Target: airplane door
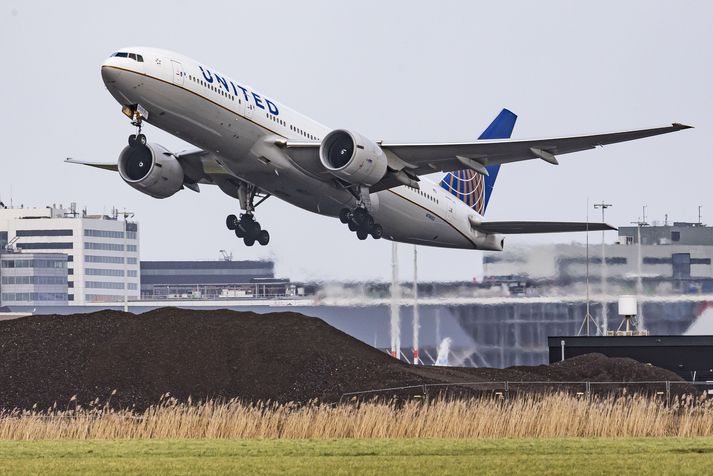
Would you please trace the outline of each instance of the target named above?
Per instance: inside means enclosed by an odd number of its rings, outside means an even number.
[[[171,59],[171,61],[173,68],[173,80],[174,84],[182,86],[184,82],[184,78],[185,74],[182,67],[181,63]]]
[[[245,117],[249,119],[253,116],[254,105],[247,101],[246,100],[245,111]]]

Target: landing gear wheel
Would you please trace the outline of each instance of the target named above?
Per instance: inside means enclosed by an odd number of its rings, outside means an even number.
[[[259,223],[255,221],[251,221],[246,224],[245,227],[247,229],[248,233],[254,236],[256,236],[260,233],[261,229],[261,227]]]
[[[136,141],[137,137],[135,134],[131,134],[128,139],[128,143],[130,147],[134,147],[136,145]]]
[[[260,245],[265,246],[269,243],[270,238],[269,233],[265,230],[261,230],[258,235],[257,240],[258,241]]]
[[[358,229],[356,234],[359,240],[366,240],[368,236],[369,235],[367,231],[362,229]]]
[[[368,212],[363,208],[358,208],[354,210],[353,215],[354,219],[358,222],[361,223],[364,218],[364,217],[368,215]]]
[[[243,238],[244,242],[245,245],[249,247],[253,246],[255,242],[255,240],[253,237],[247,236]]]
[[[371,234],[374,239],[380,239],[383,235],[383,230],[382,226],[378,224],[374,224],[371,230]]]
[[[142,145],[146,145],[147,141],[146,136],[143,134],[138,134],[136,137],[136,143]]]
[[[340,210],[339,217],[341,223],[346,224],[350,221],[351,217],[351,213],[349,209],[345,208],[344,208]]]
[[[358,227],[358,225],[352,220],[351,219],[348,223],[348,227],[350,231],[355,232],[353,231],[357,231]]]
[[[361,223],[361,227],[368,231],[369,230],[374,226],[374,218],[370,215],[366,215],[363,219]]]
[[[245,236],[244,232],[240,227],[236,227],[234,231],[235,231],[235,233],[236,237],[240,238],[244,238]]]
[[[233,214],[231,214],[226,217],[226,225],[229,230],[236,230],[238,225],[238,218]]]

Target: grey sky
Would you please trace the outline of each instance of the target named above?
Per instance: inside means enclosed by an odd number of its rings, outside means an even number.
[[[130,188],[113,174],[61,163],[66,155],[85,160],[114,161],[133,129],[101,82],[99,64],[122,46],[145,45],[175,50],[213,66],[325,124],[353,128],[374,139],[425,141],[474,139],[503,106],[520,115],[513,137],[523,138],[606,131],[682,122],[696,126],[693,130],[563,157],[558,168],[540,161],[504,166],[487,215],[488,219],[584,220],[587,200],[613,202],[607,221],[621,225],[636,219],[646,203],[648,218],[696,221],[696,205],[703,204],[704,222],[713,223],[711,128],[713,124],[713,3],[704,1],[494,2],[330,2],[142,2],[138,3],[0,0],[0,53],[4,65],[0,93],[3,156],[0,160],[0,198],[37,206],[75,201],[96,211],[115,206],[136,212],[142,227],[142,257],[149,259],[216,259],[220,248],[234,251],[236,259],[269,257],[278,260],[278,274],[298,279],[327,277],[345,279],[389,279],[391,242],[369,240],[361,243],[340,222],[306,212],[272,198],[258,209],[260,221],[273,235],[269,247],[247,248],[224,227],[224,216],[238,208],[234,200],[207,186],[199,195],[186,190],[167,200],[155,200]],[[470,279],[480,271],[481,253],[420,247],[422,279]],[[186,144],[149,125],[148,138],[176,151]],[[509,237],[507,243],[583,240],[583,236],[545,235],[537,237]],[[410,275],[411,246],[400,245],[402,275]]]

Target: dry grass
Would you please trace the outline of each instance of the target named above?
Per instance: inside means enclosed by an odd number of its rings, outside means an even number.
[[[139,414],[96,407],[44,411],[17,411],[0,413],[0,440],[85,439],[132,439],[239,438],[243,439],[372,438],[481,438],[504,437],[592,437],[713,436],[713,401],[684,398],[667,407],[659,400],[641,396],[610,398],[595,398],[591,401],[562,394],[550,395],[534,395],[511,400],[485,399],[400,403],[351,403],[334,406],[312,404],[308,405],[246,404],[236,401],[180,404],[170,399]]]

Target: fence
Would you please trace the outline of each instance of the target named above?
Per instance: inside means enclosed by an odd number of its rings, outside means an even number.
[[[600,381],[511,381],[489,382],[480,381],[478,382],[443,383],[432,383],[349,392],[343,393],[340,398],[340,403],[349,398],[357,398],[387,396],[405,396],[427,398],[435,396],[462,395],[489,395],[506,399],[521,393],[552,393],[563,392],[589,399],[592,395],[641,394],[651,395],[665,400],[666,404],[670,404],[672,395],[699,394],[704,392],[708,395],[713,395],[713,381],[699,382],[673,381],[638,381],[622,382]]]

